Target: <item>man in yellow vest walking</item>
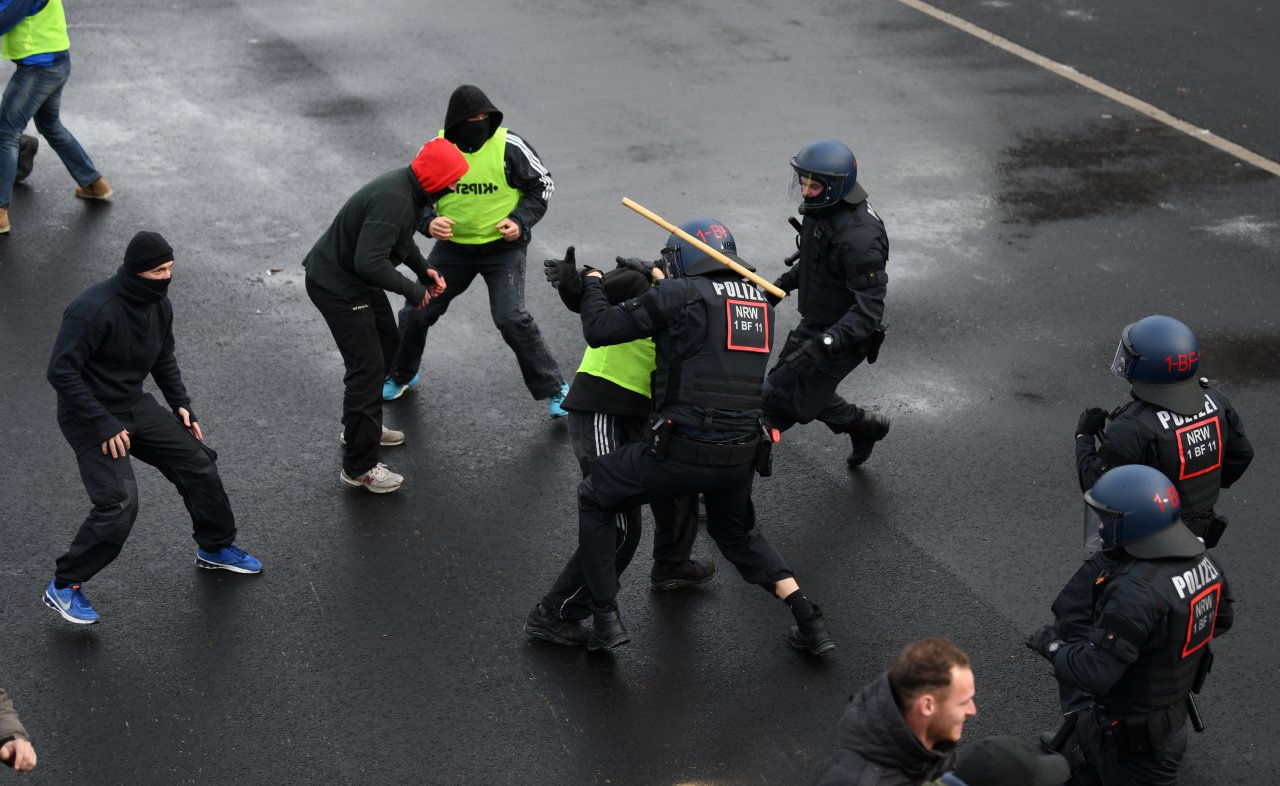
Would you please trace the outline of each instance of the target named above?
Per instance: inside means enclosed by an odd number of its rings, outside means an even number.
[[[105,200],[111,198],[112,190],[74,136],[60,122],[60,106],[63,88],[69,78],[71,67],[66,22],[61,0],[0,0],[0,30],[3,34],[0,56],[15,63],[16,69],[5,90],[0,108],[0,234],[10,233],[9,206],[18,166],[20,137],[28,122],[33,119],[37,130],[59,156],[77,183],[76,196],[92,200]]]
[[[441,135],[459,147],[470,167],[455,191],[440,198],[425,214],[419,231],[436,240],[427,260],[445,279],[449,288],[418,312],[408,302],[399,314],[400,345],[383,388],[383,400],[397,399],[420,379],[419,370],[429,328],[445,313],[452,299],[466,290],[477,274],[482,276],[488,289],[490,310],[495,325],[516,356],[526,386],[535,400],[548,400],[551,419],[568,415],[560,406],[569,388],[536,323],[524,307],[525,263],[531,228],[544,216],[554,185],[549,172],[528,143],[501,125],[503,115],[478,87],[463,84],[452,93]]]

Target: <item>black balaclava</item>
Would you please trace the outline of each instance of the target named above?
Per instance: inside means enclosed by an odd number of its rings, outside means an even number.
[[[503,118],[503,113],[496,108],[485,94],[479,88],[472,85],[460,85],[451,95],[446,114],[444,129],[444,137],[452,142],[465,154],[473,153],[480,149],[499,127]],[[488,118],[482,121],[469,121],[468,117],[487,112]]]
[[[130,242],[126,250],[120,270],[130,290],[136,292],[140,289],[152,295],[155,299],[164,298],[172,278],[160,279],[144,278],[138,275],[170,262],[174,257],[172,248],[159,233],[148,231],[139,231]]]

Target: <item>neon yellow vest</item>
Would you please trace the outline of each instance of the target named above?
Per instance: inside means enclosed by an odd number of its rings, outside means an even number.
[[[578,371],[605,379],[623,388],[651,398],[651,375],[656,365],[654,344],[651,338],[642,338],[627,343],[593,348],[587,347]]]
[[[454,191],[439,199],[436,206],[436,214],[454,219],[452,242],[462,244],[483,244],[503,239],[494,226],[509,216],[519,202],[521,192],[507,184],[504,161],[508,128],[500,127],[479,150],[470,154],[463,154],[470,167]],[[443,129],[438,136],[445,135]]]
[[[11,60],[20,60],[34,55],[66,51],[71,47],[66,28],[65,16],[61,0],[49,0],[45,8],[33,16],[26,17],[3,36],[3,44],[0,50],[0,57]]]

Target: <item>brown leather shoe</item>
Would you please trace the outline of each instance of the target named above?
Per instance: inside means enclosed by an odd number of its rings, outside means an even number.
[[[0,208],[0,235],[7,234],[11,232],[11,226],[7,208]]]
[[[78,186],[75,190],[75,195],[80,198],[92,200],[108,200],[113,194],[113,190],[103,177],[100,177],[87,186],[83,187]]]

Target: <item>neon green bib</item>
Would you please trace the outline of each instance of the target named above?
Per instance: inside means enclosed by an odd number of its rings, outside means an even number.
[[[642,338],[627,343],[593,348],[589,347],[585,352],[578,371],[605,379],[623,388],[651,398],[651,375],[656,365],[654,344],[651,338]]]
[[[495,227],[498,223],[509,216],[519,202],[520,192],[508,185],[504,163],[507,129],[501,126],[480,149],[470,154],[463,154],[470,167],[454,191],[439,199],[436,206],[436,214],[454,219],[452,242],[462,244],[483,244],[503,239]]]
[[[4,35],[0,54],[4,59],[19,60],[35,55],[66,51],[71,47],[66,29],[65,16],[61,0],[50,0],[39,13],[25,18]]]

